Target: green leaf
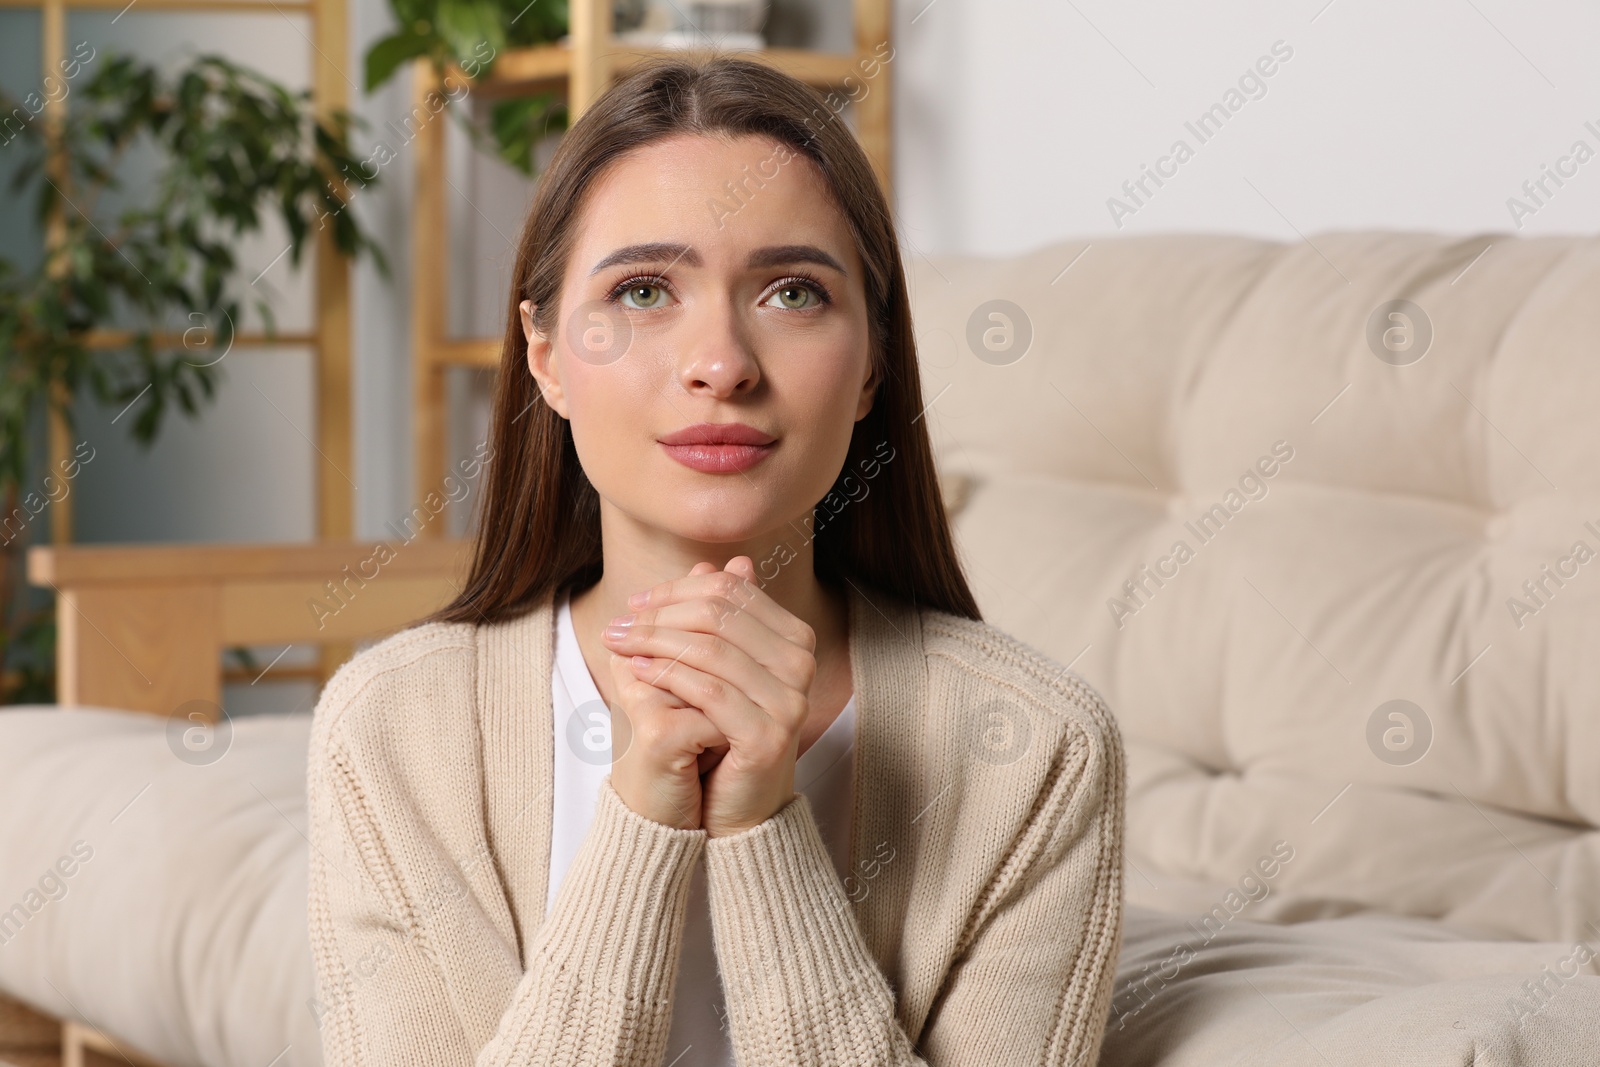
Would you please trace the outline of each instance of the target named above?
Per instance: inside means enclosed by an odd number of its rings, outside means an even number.
[[[380,249],[339,197],[344,170],[361,160],[350,139],[366,125],[345,110],[317,117],[308,90],[290,90],[252,70],[215,55],[193,58],[169,73],[134,57],[112,53],[100,57],[89,76],[74,85],[73,105],[62,113],[60,144],[65,182],[43,168],[45,147],[37,124],[31,122],[8,141],[12,192],[43,221],[59,219],[66,238],[22,271],[0,248],[0,479],[0,497],[33,469],[30,450],[41,413],[56,406],[56,389],[139,410],[117,424],[146,444],[158,433],[164,413],[174,405],[192,415],[214,397],[215,369],[186,362],[181,352],[154,354],[148,329],[186,319],[190,311],[206,314],[224,351],[230,331],[217,315],[238,317],[242,296],[256,304],[271,329],[270,279],[256,287],[239,270],[234,251],[244,236],[262,230],[264,212],[283,218],[297,260],[320,226],[330,225],[336,248],[354,257],[370,252],[380,271],[388,271]],[[142,322],[124,350],[90,352],[83,338],[92,329],[128,329]],[[443,47],[431,29],[410,34],[421,55]],[[117,177],[137,173],[139,181],[123,191]]]
[[[505,32],[499,5],[495,0],[439,0],[435,22],[439,35],[443,38],[457,62],[464,63],[478,56],[480,47],[486,44],[493,54],[505,48]]]
[[[428,54],[435,39],[430,35],[419,34],[410,26],[377,42],[365,55],[365,70],[366,92],[372,92],[391,78],[399,67],[407,61]]]
[[[531,176],[534,168],[533,152],[536,145],[550,132],[565,129],[567,106],[550,92],[532,96],[496,102],[490,110],[490,129],[494,142],[493,151],[503,160]],[[474,130],[475,139],[482,141],[482,136]]]

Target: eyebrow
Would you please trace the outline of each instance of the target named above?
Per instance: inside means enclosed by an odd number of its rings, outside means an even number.
[[[664,261],[682,262],[694,267],[704,265],[701,257],[690,245],[671,242],[650,242],[626,246],[610,253],[591,269],[591,276],[611,266]],[[757,269],[799,263],[811,263],[828,267],[848,277],[848,270],[833,256],[817,246],[800,244],[763,247],[752,252],[746,261],[747,269]]]

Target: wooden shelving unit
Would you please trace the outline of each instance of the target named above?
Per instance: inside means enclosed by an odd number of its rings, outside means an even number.
[[[314,348],[316,389],[314,438],[321,461],[315,469],[316,521],[318,539],[343,540],[352,536],[353,499],[347,481],[338,473],[352,468],[349,265],[333,243],[331,229],[319,235],[315,246],[316,276],[313,332],[267,336],[261,333],[241,333],[234,338],[236,347],[303,346]],[[348,80],[334,57],[344,57],[348,50],[346,0],[142,0],[131,14],[151,11],[305,16],[311,24],[312,101],[319,117],[349,106]],[[0,0],[0,9],[38,9],[41,17],[41,72],[50,75],[67,55],[67,17],[70,10],[122,11],[132,6],[125,0]],[[52,543],[65,544],[73,541],[73,501],[69,494],[51,507]],[[72,454],[72,440],[63,419],[51,417],[48,458],[53,468]],[[88,337],[90,346],[110,348],[126,343],[126,333],[99,330]],[[65,97],[42,112],[40,121],[54,129],[61,122],[70,99]],[[58,212],[46,224],[45,241],[53,246],[65,237]],[[50,160],[51,175],[67,189],[59,158]],[[175,338],[163,337],[161,343],[174,344]]]
[[[420,129],[415,143],[417,179],[413,216],[412,330],[413,334],[413,438],[416,500],[438,492],[446,469],[445,373],[452,367],[495,368],[499,363],[501,338],[451,338],[446,329],[448,271],[423,271],[422,266],[446,262],[447,236],[444,124],[432,121]],[[494,100],[552,91],[566,97],[572,122],[613,78],[652,57],[691,55],[693,50],[658,48],[619,42],[612,38],[611,0],[571,0],[570,36],[563,42],[510,51],[496,58],[492,75],[475,81],[459,70],[440,73],[424,60],[415,65],[415,101],[424,108],[431,93],[442,92],[447,76],[456,85],[472,82],[474,93]],[[825,92],[847,89],[847,77],[862,82],[861,65],[890,39],[892,0],[853,0],[854,52],[834,53],[792,48],[770,48],[739,53],[783,71]],[[889,69],[880,69],[869,91],[851,100],[856,132],[892,202],[891,114],[892,78]],[[441,537],[444,523],[430,523],[423,536]]]

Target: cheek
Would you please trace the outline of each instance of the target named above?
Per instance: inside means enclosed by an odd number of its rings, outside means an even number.
[[[870,370],[870,348],[868,327],[864,310],[857,305],[849,315],[840,316],[804,344],[796,364],[805,369],[812,391],[825,402],[841,409],[841,416],[847,423],[853,421],[862,384]]]
[[[659,396],[659,390],[652,387],[640,362],[627,356],[611,364],[598,366],[572,361],[562,379],[567,402],[567,413],[579,459],[594,481],[604,480],[608,471],[630,469],[639,461],[645,433],[652,424],[649,414],[652,398]]]
[[[782,380],[774,383],[781,394],[792,397],[799,419],[792,419],[819,434],[836,432],[838,427],[853,425],[862,381],[867,371],[867,357],[852,337],[806,346],[804,350],[785,358],[781,369]]]
[[[811,501],[821,498],[833,484],[846,461],[855,429],[861,378],[865,371],[865,355],[856,355],[846,346],[832,350],[811,350],[774,373],[781,377],[773,383],[792,445],[788,455],[793,491]]]

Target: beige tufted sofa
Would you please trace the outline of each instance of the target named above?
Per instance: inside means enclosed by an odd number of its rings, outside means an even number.
[[[986,618],[1071,666],[1099,688],[1119,718],[1129,754],[1127,920],[1105,1065],[1600,1064],[1600,478],[1600,240],[1336,232],[1291,245],[1209,234],[1068,242],[1005,260],[915,257],[909,262],[929,423],[963,555]]]

